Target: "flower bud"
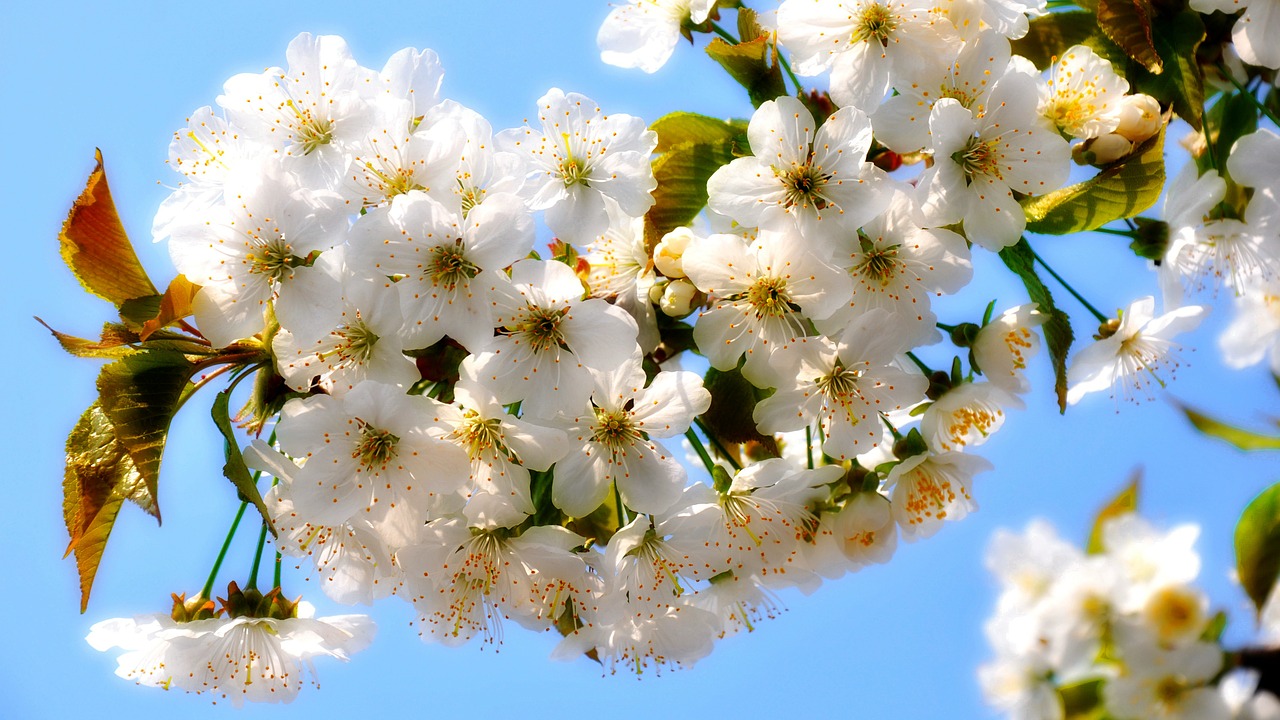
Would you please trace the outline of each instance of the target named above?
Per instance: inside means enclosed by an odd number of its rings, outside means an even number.
[[[668,283],[665,279],[660,279],[649,287],[648,294],[649,301],[653,304],[657,305],[661,303],[661,300]]]
[[[659,305],[662,312],[669,316],[678,318],[689,315],[693,310],[695,306],[694,300],[698,293],[697,288],[687,280],[681,279],[668,283],[663,292]]]
[[[1153,97],[1143,94],[1135,94],[1122,97],[1117,113],[1119,122],[1114,132],[1135,144],[1143,142],[1157,133],[1161,125],[1161,112],[1159,102]]]
[[[690,241],[695,237],[692,231],[686,227],[679,227],[665,235],[658,243],[654,249],[654,265],[661,273],[669,278],[682,278],[686,277],[682,267],[681,259]]]
[[[1108,133],[1073,147],[1073,158],[1079,164],[1089,164],[1097,166],[1110,164],[1130,154],[1134,145],[1124,136],[1114,133]]]

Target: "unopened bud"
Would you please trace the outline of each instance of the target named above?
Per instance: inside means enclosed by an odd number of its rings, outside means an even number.
[[[659,305],[663,313],[671,317],[681,318],[689,315],[695,307],[694,300],[698,294],[698,290],[692,283],[685,279],[680,279],[668,283],[663,292]]]
[[[1125,95],[1121,100],[1117,113],[1120,121],[1114,132],[1135,144],[1143,142],[1157,133],[1162,124],[1160,104],[1155,98],[1144,94]]]
[[[952,343],[958,347],[971,347],[978,334],[980,327],[973,323],[966,322],[955,326],[950,332],[950,338]]]
[[[649,301],[653,304],[657,305],[661,303],[662,296],[668,284],[666,280],[660,279],[649,287],[648,294]]]
[[[692,231],[686,227],[679,227],[665,235],[658,243],[654,250],[654,265],[664,275],[669,278],[682,278],[686,277],[682,267],[682,257],[690,241],[695,237]]]
[[[1073,157],[1077,163],[1099,166],[1110,164],[1130,154],[1134,145],[1124,136],[1114,133],[1109,133],[1077,145],[1073,147]]]
[[[929,384],[926,393],[927,398],[935,401],[952,388],[951,378],[948,373],[941,371],[935,371],[929,377]]]

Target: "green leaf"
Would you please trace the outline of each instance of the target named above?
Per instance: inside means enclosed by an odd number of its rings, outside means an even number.
[[[1102,696],[1101,689],[1104,681],[1096,679],[1090,679],[1063,686],[1058,689],[1063,705],[1065,715],[1069,718],[1093,717],[1094,711],[1101,708],[1102,702]]]
[[[236,488],[242,499],[253,504],[260,514],[266,527],[275,535],[276,531],[269,512],[243,459],[239,443],[235,435],[229,416],[230,390],[219,392],[213,404],[211,413],[215,424],[224,438],[225,461],[223,472]]]
[[[97,383],[101,406],[115,428],[117,439],[129,454],[152,496],[156,496],[160,464],[169,425],[180,404],[193,387],[189,380],[194,370],[192,363],[182,354],[176,351],[148,349],[136,352],[104,367],[98,376]]]
[[[1218,643],[1225,629],[1228,619],[1225,612],[1218,610],[1210,619],[1200,637],[1201,642]]]
[[[1067,388],[1066,371],[1066,358],[1074,337],[1069,318],[1064,312],[1056,307],[1052,295],[1034,270],[1035,255],[1024,237],[1016,244],[1000,251],[999,255],[1003,262],[1022,280],[1030,299],[1037,303],[1039,311],[1049,318],[1041,327],[1055,372],[1055,387],[1060,411],[1065,413]]]
[[[659,140],[655,153],[664,154],[682,145],[693,143],[707,143],[718,145],[728,141],[735,141],[740,149],[745,151],[748,146],[746,133],[749,122],[742,120],[725,120],[690,112],[675,112],[662,117],[651,124],[650,129],[656,132]]]
[[[1179,405],[1179,409],[1185,414],[1198,431],[1206,435],[1223,440],[1242,450],[1248,451],[1265,450],[1280,450],[1280,436],[1265,435],[1233,426],[1203,414],[1186,406]]]
[[[1158,16],[1153,23],[1154,44],[1164,64],[1164,71],[1156,75],[1139,66],[1127,73],[1133,91],[1149,94],[1161,101],[1162,105],[1172,105],[1174,111],[1195,130],[1201,130],[1205,96],[1203,74],[1196,58],[1197,49],[1206,36],[1205,27],[1198,12],[1185,10],[1172,16]]]
[[[68,437],[66,445],[66,464],[63,482],[63,513],[70,540],[66,553],[74,552],[81,589],[81,613],[86,610],[91,590],[106,544],[124,500],[128,499],[158,518],[159,514],[155,498],[124,447],[118,442],[115,427],[96,401],[82,416]]]
[[[1011,42],[1012,53],[1028,58],[1039,70],[1045,70],[1070,47],[1081,44],[1088,45],[1105,57],[1106,53],[1093,46],[1107,47],[1118,51],[1111,42],[1100,34],[1095,14],[1087,11],[1071,11],[1045,15],[1030,21],[1027,35]]]
[[[753,106],[758,107],[766,101],[788,94],[785,85],[775,49],[768,41],[766,35],[734,45],[716,37],[707,47],[706,52],[717,62],[740,84],[747,90]]]
[[[1258,112],[1253,102],[1244,93],[1234,92],[1222,96],[1209,111],[1209,118],[1206,124],[1206,133],[1210,135],[1209,140],[1214,143],[1215,150],[1213,156],[1219,159],[1219,172],[1222,177],[1229,179],[1230,175],[1225,159],[1229,156],[1233,145],[1241,137],[1256,131],[1258,123]]]
[[[1108,38],[1117,44],[1130,57],[1152,73],[1158,74],[1163,71],[1163,62],[1156,49],[1153,36],[1152,19],[1153,11],[1149,0],[1098,0],[1096,16],[1098,25]]]
[[[1087,554],[1102,554],[1105,550],[1103,543],[1103,529],[1107,521],[1125,514],[1135,512],[1138,504],[1140,483],[1142,472],[1138,468],[1131,476],[1125,488],[1108,502],[1096,515],[1089,536],[1086,548]]]
[[[106,181],[101,152],[95,151],[97,165],[89,177],[84,190],[71,209],[59,235],[62,257],[75,276],[88,291],[118,306],[129,299],[158,293],[141,265],[119,219]]]
[[[709,367],[703,384],[711,395],[711,403],[707,411],[700,418],[708,435],[728,449],[739,444],[753,443],[758,444],[767,452],[775,456],[781,456],[776,441],[772,436],[761,435],[758,430],[752,416],[756,404],[768,394],[754,386],[743,377],[738,369],[722,371]]]
[[[1116,220],[1135,216],[1153,205],[1159,197],[1164,185],[1165,171],[1163,144],[1166,124],[1160,132],[1137,147],[1129,157],[1104,169],[1093,178],[1044,195],[1028,198],[1023,204],[1028,231],[1045,234],[1063,235],[1095,229]]]
[[[653,194],[655,202],[646,215],[646,245],[651,248],[662,236],[678,227],[689,224],[707,203],[707,181],[715,171],[735,158],[739,146],[736,140],[722,140],[710,142],[687,142],[674,147],[652,164],[658,184]]]
[[[1260,613],[1280,573],[1280,483],[1265,490],[1250,502],[1243,512],[1235,530],[1235,545],[1238,577],[1241,585],[1253,602]]]
[[[159,294],[151,294],[123,301],[119,307],[119,315],[125,327],[136,333],[141,332],[145,324],[156,317],[159,313],[163,296]]]

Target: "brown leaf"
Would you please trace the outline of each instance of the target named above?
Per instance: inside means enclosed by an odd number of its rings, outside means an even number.
[[[1098,24],[1105,34],[1133,59],[1155,75],[1163,71],[1163,62],[1155,46],[1152,31],[1152,22],[1153,11],[1149,0],[1099,0],[1097,10]]]
[[[88,291],[118,306],[126,300],[158,293],[141,265],[120,221],[109,191],[104,172],[101,150],[95,152],[97,166],[89,177],[84,190],[71,209],[59,235],[62,257],[77,278]]]
[[[187,280],[184,275],[180,274],[173,278],[161,299],[158,314],[155,318],[148,320],[143,324],[140,334],[140,339],[144,341],[154,332],[184,319],[192,314],[192,300],[200,286],[194,284]]]

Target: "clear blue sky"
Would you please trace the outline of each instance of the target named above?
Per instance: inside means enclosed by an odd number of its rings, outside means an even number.
[[[118,207],[157,285],[173,275],[165,247],[149,244],[150,218],[176,177],[164,164],[170,135],[193,109],[212,102],[229,75],[283,63],[286,43],[300,31],[342,34],[363,64],[376,68],[402,46],[434,47],[445,65],[444,94],[481,112],[498,128],[517,126],[551,85],[588,94],[609,112],[635,113],[651,121],[676,109],[740,118],[751,111],[746,99],[699,50],[684,46],[655,77],[603,66],[594,45],[595,30],[609,10],[605,0],[418,2],[409,3],[10,3],[0,13],[0,153],[9,276],[3,287],[10,378],[4,402],[7,519],[0,532],[8,559],[0,588],[5,653],[0,653],[0,718],[225,716],[208,698],[136,687],[114,676],[114,657],[92,651],[82,638],[97,619],[165,610],[170,592],[198,589],[234,511],[235,498],[221,475],[221,449],[206,417],[210,397],[191,403],[176,420],[161,479],[162,528],[131,506],[122,511],[87,615],[79,615],[74,564],[60,558],[66,543],[60,501],[64,437],[92,398],[96,363],[64,356],[33,315],[64,331],[91,336],[113,312],[107,304],[82,293],[58,257],[56,234],[101,147]],[[422,643],[409,626],[410,607],[394,599],[371,610],[381,627],[378,641],[348,665],[320,660],[321,691],[307,690],[290,706],[249,707],[244,716],[328,717],[397,713],[646,717],[719,713],[742,718],[787,713],[874,718],[988,718],[973,673],[988,654],[981,627],[996,597],[981,560],[987,539],[997,526],[1021,527],[1033,516],[1049,517],[1069,537],[1082,538],[1094,510],[1137,464],[1146,466],[1143,507],[1158,523],[1202,522],[1203,579],[1218,605],[1232,611],[1234,638],[1248,635],[1243,596],[1228,583],[1233,522],[1251,495],[1280,477],[1275,457],[1247,456],[1194,434],[1165,399],[1119,410],[1105,397],[1091,398],[1060,418],[1052,401],[1049,365],[1044,357],[1033,369],[1034,393],[981,453],[997,466],[975,483],[980,511],[928,541],[902,547],[892,563],[829,583],[813,596],[783,593],[788,612],[749,635],[728,639],[694,669],[655,677],[604,677],[592,662],[556,663],[545,659],[556,640],[511,627],[499,651],[474,645],[452,650]],[[1222,367],[1213,341],[1229,315],[1225,300],[1191,341],[1199,346],[1172,387],[1174,395],[1202,408],[1261,425],[1280,397],[1262,367],[1236,373]],[[1155,279],[1116,237],[1041,238],[1035,246],[1101,308],[1116,308],[1155,290]],[[979,282],[938,312],[945,322],[973,319],[992,296],[1004,307],[1025,301],[1024,292],[988,254],[976,249]],[[293,572],[285,582],[328,614],[343,613]],[[245,573],[252,532],[245,534],[227,568]],[[1093,331],[1086,312],[1059,292],[1085,338]]]

